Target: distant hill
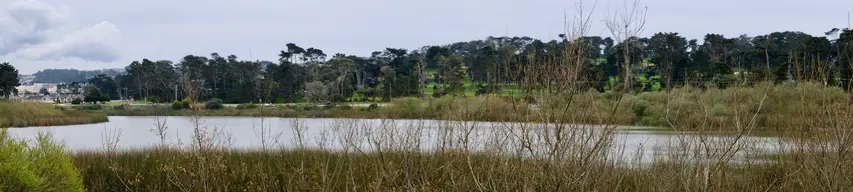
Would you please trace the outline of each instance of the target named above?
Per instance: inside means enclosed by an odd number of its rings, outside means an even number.
[[[34,77],[32,83],[64,83],[81,82],[85,82],[89,79],[101,74],[105,74],[111,77],[126,73],[124,69],[114,69],[92,70],[61,69],[46,69],[33,74]]]

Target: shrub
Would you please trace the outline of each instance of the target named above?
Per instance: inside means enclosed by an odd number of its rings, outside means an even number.
[[[488,85],[484,84],[479,84],[476,91],[475,96],[479,96],[481,95],[488,94],[489,92]]]
[[[101,97],[99,96],[85,96],[84,99],[85,102],[88,103],[96,103],[100,101],[101,101]]]
[[[332,93],[331,99],[332,97],[332,102],[346,102],[347,98],[344,96],[340,94],[336,93],[334,93],[333,95]]]
[[[100,100],[102,102],[107,102],[111,101],[111,98],[107,95],[103,94],[105,95],[101,95]]]
[[[189,109],[193,106],[190,105],[192,105],[192,101],[191,100],[187,98],[188,99],[184,99],[182,102],[183,108],[185,109]]]
[[[646,103],[642,102],[637,102],[632,108],[631,110],[635,117],[635,119],[642,122],[643,119],[646,115],[646,110],[648,107]]]
[[[224,108],[223,102],[221,99],[215,98],[210,100],[205,104],[205,108],[208,109],[212,110],[216,110]]]
[[[79,105],[83,103],[83,100],[79,98],[74,99],[71,103],[71,104],[75,105]]]
[[[64,146],[52,142],[52,137],[48,134],[39,133],[35,147],[31,146],[25,141],[12,138],[7,134],[6,129],[0,132],[0,191],[84,191],[83,185],[78,172],[74,167],[72,159],[65,151]]]
[[[174,101],[173,100],[171,107],[174,110],[180,110],[185,109],[184,104],[184,102],[180,101],[176,101],[178,100]]]
[[[370,104],[367,109],[369,111],[373,111],[379,108],[380,107],[376,104]]]
[[[336,107],[336,104],[332,102],[328,102],[324,104],[323,109],[327,109],[325,110],[331,109]]]
[[[121,105],[113,107],[114,110],[126,110],[128,107],[128,105]]]

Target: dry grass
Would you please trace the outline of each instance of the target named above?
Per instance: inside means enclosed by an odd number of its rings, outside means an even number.
[[[157,148],[122,151],[109,150],[82,152],[73,155],[87,189],[94,191],[398,191],[847,191],[853,189],[853,161],[849,152],[853,146],[853,106],[848,105],[843,109],[834,108],[830,111],[819,112],[817,108],[802,108],[791,114],[799,119],[812,119],[810,126],[823,128],[804,131],[802,124],[789,124],[771,144],[780,146],[772,153],[754,147],[764,144],[743,137],[749,132],[757,130],[755,111],[745,110],[724,122],[741,127],[742,133],[724,137],[708,134],[718,129],[715,122],[708,121],[695,127],[674,127],[679,130],[691,130],[691,134],[675,132],[678,136],[661,151],[628,151],[618,145],[612,127],[557,124],[496,123],[491,127],[476,126],[482,122],[458,121],[441,123],[437,126],[415,123],[395,124],[391,119],[376,124],[360,123],[356,120],[341,120],[328,125],[328,130],[319,135],[302,135],[307,127],[299,126],[299,119],[294,120],[297,135],[273,135],[264,150],[230,150],[226,137],[207,134],[212,140],[203,140],[209,147],[197,147],[193,145],[167,144]],[[727,104],[733,106],[767,108],[768,96],[745,97],[756,88],[734,88],[717,93],[740,99],[722,100],[707,104]],[[435,104],[436,110],[446,111],[446,118],[464,119],[491,113],[476,109],[483,105],[476,102],[463,102],[454,104]],[[574,118],[574,114],[546,113],[563,107],[542,108],[539,118]],[[816,93],[792,91],[793,97],[814,98]],[[529,118],[533,115],[516,115],[497,110],[508,119]],[[291,145],[276,144],[281,137],[293,137],[296,142]],[[652,160],[634,159],[636,153],[652,154]],[[780,86],[765,90],[784,89]]]
[[[71,109],[57,108],[50,104],[31,102],[16,103],[14,102],[8,102],[0,100],[0,128],[5,127],[21,127],[44,126],[72,125],[77,124],[84,124],[106,122],[108,121],[107,116],[102,114],[88,113]]]

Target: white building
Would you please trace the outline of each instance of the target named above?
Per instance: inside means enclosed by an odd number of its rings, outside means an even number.
[[[36,95],[40,94],[40,90],[43,88],[47,89],[48,93],[51,94],[56,94],[57,92],[57,84],[34,84],[32,85],[25,85],[16,87],[18,94],[23,95]]]

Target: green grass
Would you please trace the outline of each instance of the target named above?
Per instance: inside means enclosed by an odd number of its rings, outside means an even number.
[[[32,102],[24,102],[20,103],[14,102],[0,101],[0,128],[7,127],[20,127],[47,126],[68,125],[97,123],[109,121],[106,115],[97,113],[92,113],[84,111],[58,107],[51,104]]]

